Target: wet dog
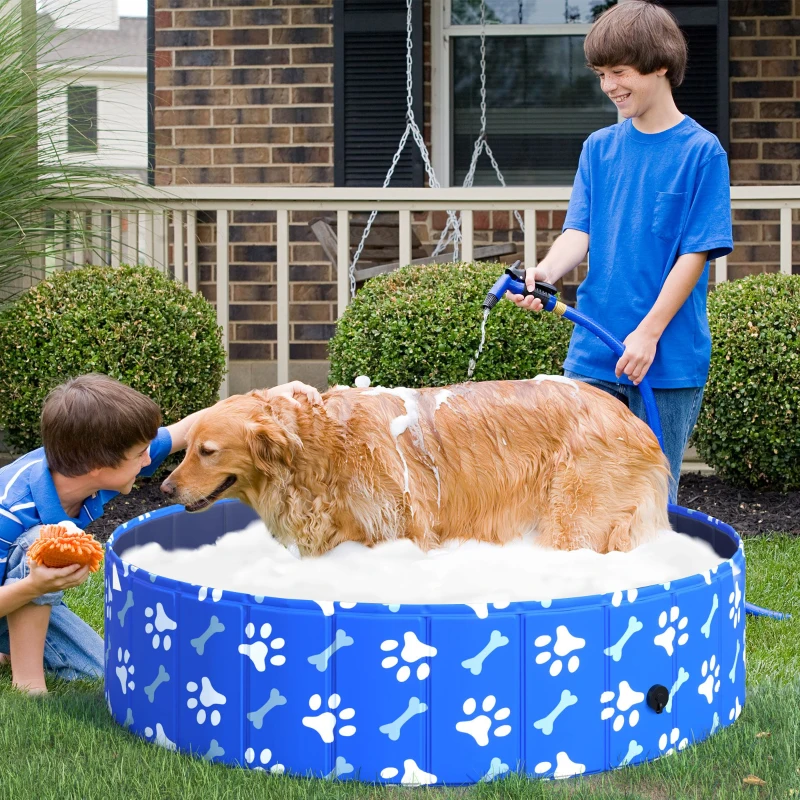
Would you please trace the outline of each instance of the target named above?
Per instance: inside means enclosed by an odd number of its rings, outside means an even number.
[[[541,544],[565,550],[587,548],[600,552],[630,550],[657,530],[669,527],[667,513],[669,466],[652,431],[617,400],[592,386],[551,375],[529,380],[474,383],[427,389],[333,389],[323,395],[323,405],[267,397],[265,391],[233,396],[206,410],[189,431],[186,457],[161,488],[190,511],[200,511],[222,497],[236,497],[253,508],[280,542],[297,545],[303,555],[318,555],[347,540],[370,544],[407,537],[426,550],[452,539],[502,543],[535,531]]]

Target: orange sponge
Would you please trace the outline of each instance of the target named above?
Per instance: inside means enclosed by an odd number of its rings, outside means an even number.
[[[103,548],[91,535],[81,531],[71,531],[66,526],[49,524],[41,527],[39,537],[31,546],[27,552],[30,559],[41,565],[58,568],[77,563],[83,566],[88,565],[91,572],[98,571],[103,555]]]

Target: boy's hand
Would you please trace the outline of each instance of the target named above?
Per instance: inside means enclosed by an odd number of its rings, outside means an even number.
[[[89,574],[89,565],[82,566],[78,564],[69,565],[62,568],[52,568],[43,566],[29,560],[30,572],[28,578],[39,595],[65,590],[82,584],[87,578]]]
[[[517,306],[528,310],[537,311],[543,310],[543,305],[540,300],[532,296],[525,297],[521,295],[514,294],[508,291],[505,296],[514,302]],[[536,281],[550,282],[547,273],[539,267],[526,268],[526,286],[529,291],[534,290]]]
[[[615,373],[618,379],[623,373],[631,380],[634,385],[638,385],[646,375],[655,357],[659,336],[637,328],[624,339],[625,351],[616,364]]]
[[[293,381],[288,383],[273,387],[268,390],[267,395],[270,399],[279,396],[286,398],[292,402],[296,403],[295,395],[303,395],[312,404],[322,404],[322,399],[319,391],[315,388],[300,381]]]

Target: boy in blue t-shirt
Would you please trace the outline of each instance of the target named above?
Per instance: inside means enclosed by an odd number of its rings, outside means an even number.
[[[706,310],[709,261],[733,251],[727,156],[718,139],[676,108],[671,91],[683,81],[687,58],[686,42],[671,13],[643,0],[632,0],[605,11],[585,39],[586,59],[625,121],[591,134],[584,144],[562,233],[539,265],[526,271],[528,288],[537,280],[553,283],[578,266],[588,254],[589,271],[577,292],[578,308],[625,343],[625,353],[619,359],[590,332],[575,325],[564,370],[566,376],[587,382],[621,398],[639,418],[646,419],[638,385],[646,375],[654,391],[664,430],[664,443],[673,478],[670,499],[675,503],[683,453],[698,415],[710,362],[711,343]],[[543,307],[537,299],[511,295],[516,305],[538,311]]]
[[[46,693],[44,668],[65,679],[101,677],[103,673],[103,644],[97,633],[63,604],[63,590],[82,584],[88,576],[88,567],[48,568],[27,562],[27,549],[39,535],[39,525],[69,521],[82,529],[103,514],[105,504],[118,494],[130,492],[137,475],[151,476],[168,455],[186,447],[186,435],[200,411],[168,427],[160,427],[161,415],[157,405],[144,395],[105,375],[91,374],[75,378],[55,388],[47,397],[41,416],[42,449],[31,451],[0,471],[0,653],[10,654],[13,684],[18,688],[34,694]],[[294,393],[303,394],[312,402],[322,402],[317,390],[297,381],[270,389],[269,394],[293,398]]]

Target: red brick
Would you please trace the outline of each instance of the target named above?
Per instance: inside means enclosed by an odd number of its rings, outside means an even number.
[[[553,216],[553,228],[559,232],[560,232],[564,224],[566,217],[566,210],[557,210],[552,212]]]
[[[176,27],[185,28],[208,28],[215,29],[230,25],[231,20],[230,11],[224,10],[193,10],[191,11],[175,11],[174,18]]]
[[[730,148],[731,158],[735,160],[759,159],[759,142],[732,142]]]
[[[180,146],[183,145],[225,145],[231,143],[231,129],[225,128],[208,127],[206,128],[176,128],[174,132],[175,144]]]
[[[794,86],[792,81],[774,81],[759,80],[755,81],[732,81],[731,85],[732,95],[733,98],[789,98],[794,96]]]
[[[170,90],[160,89],[156,89],[154,93],[155,104],[156,108],[169,107],[173,105],[173,92]]]
[[[792,58],[791,59],[769,60],[760,60],[762,75],[765,77],[795,77],[800,76],[800,62]]]
[[[213,115],[214,125],[270,125],[272,112],[270,108],[258,107],[250,107],[248,108],[217,108],[213,110]]]
[[[760,119],[767,119],[786,118],[795,119],[800,117],[800,102],[759,102]],[[789,134],[781,138],[791,138],[791,134]]]
[[[270,31],[269,28],[255,28],[251,29],[235,29],[213,30],[213,41],[214,47],[218,47],[264,45],[269,45],[271,41]]]
[[[290,184],[290,171],[288,167],[234,167],[234,183],[239,184]]]
[[[333,64],[333,47],[295,47],[291,49],[291,63],[295,65],[308,64]]]
[[[198,108],[196,109],[156,109],[155,114],[155,121],[156,127],[207,126],[211,124],[211,114],[208,109]]]
[[[214,164],[271,164],[270,149],[265,147],[247,147],[245,148],[215,148],[213,156],[214,160]]]
[[[796,160],[800,159],[800,142],[763,142],[763,158],[766,160]]]
[[[291,25],[333,24],[333,7],[327,8],[293,8],[291,11]]]
[[[155,11],[155,23],[156,29],[162,29],[171,28],[173,25],[173,16],[171,11]]]
[[[493,211],[491,215],[491,224],[490,229],[504,231],[509,229],[511,224],[511,213],[507,211]]]
[[[297,45],[326,45],[331,44],[332,34],[332,29],[329,25],[325,27],[276,27],[272,28],[272,41],[274,44]]]
[[[792,42],[788,39],[735,39],[730,39],[730,59],[753,57],[792,57]]]
[[[272,68],[271,84],[326,84],[331,83],[331,67],[319,67],[309,66],[306,67]]]
[[[156,87],[207,86],[211,84],[211,70],[168,70],[162,69],[156,70],[155,77]]]
[[[175,174],[176,183],[201,184],[231,184],[231,170],[227,168],[215,167],[176,167]]]
[[[234,144],[285,144],[289,142],[290,136],[294,131],[287,127],[241,127],[237,126],[233,131]]]
[[[305,86],[303,87],[297,87],[292,89],[292,104],[300,105],[307,104],[333,104],[333,87],[325,86]]]
[[[754,119],[756,115],[756,102],[739,101],[739,102],[730,102],[730,115],[732,119]]]
[[[793,135],[793,125],[790,121],[780,122],[734,122],[732,125],[732,137],[735,139],[761,139],[772,138],[791,139]]]
[[[291,166],[291,180],[292,184],[301,185],[333,185],[333,166]]]
[[[231,96],[230,90],[221,88],[203,89],[179,90],[175,90],[175,106],[206,106],[215,107],[229,105]]]
[[[286,128],[280,130],[291,130],[292,142],[296,144],[319,143],[333,143],[333,126],[295,126],[290,129]]]
[[[169,50],[157,49],[154,54],[154,59],[155,69],[168,68],[173,65],[173,53]]]
[[[274,26],[287,24],[289,20],[289,15],[288,10],[284,9],[270,8],[252,8],[243,10],[234,10],[233,15],[234,24],[244,27],[261,26]]]
[[[538,230],[547,230],[551,228],[551,219],[550,212],[546,211],[538,210],[536,212],[536,226]]]
[[[256,88],[237,88],[232,91],[232,105],[238,106],[245,105],[286,105],[289,101],[289,90],[281,87],[276,88],[260,86]],[[265,77],[260,81],[257,75],[252,75],[248,83],[258,84],[268,80],[268,70],[234,70],[235,73],[239,72],[262,73]]]

